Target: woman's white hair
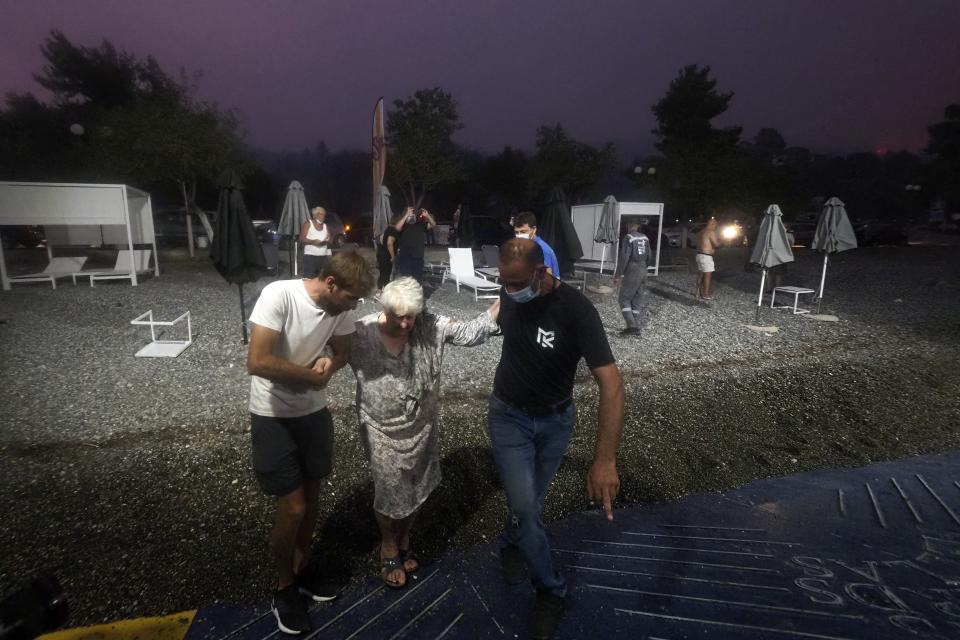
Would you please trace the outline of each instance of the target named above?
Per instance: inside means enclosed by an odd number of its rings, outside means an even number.
[[[423,290],[420,284],[412,277],[401,277],[384,286],[381,297],[381,303],[383,308],[399,316],[417,316],[423,311],[424,301]]]

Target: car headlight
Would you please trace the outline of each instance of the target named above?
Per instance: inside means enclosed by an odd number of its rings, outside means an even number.
[[[740,229],[735,225],[728,225],[723,228],[721,233],[723,238],[729,240],[735,239],[740,233]]]

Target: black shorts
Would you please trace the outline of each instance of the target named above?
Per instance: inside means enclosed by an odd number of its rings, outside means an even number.
[[[332,472],[334,441],[332,416],[328,409],[324,409],[302,417],[284,418],[262,416],[251,413],[251,429],[254,469],[259,485],[265,493],[276,496],[283,496],[301,487],[304,481],[322,479]]]

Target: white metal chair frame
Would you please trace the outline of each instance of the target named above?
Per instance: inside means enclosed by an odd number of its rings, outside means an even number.
[[[791,286],[783,286],[779,287],[774,287],[771,294],[770,308],[785,309],[792,309],[792,313],[795,315],[810,313],[809,309],[798,308],[798,300],[800,294],[816,293],[813,289]],[[775,299],[777,292],[788,294],[792,294],[794,297],[793,305],[775,305]]]
[[[192,328],[190,311],[188,311],[171,321],[157,321],[153,319],[152,309],[144,313],[130,321],[130,325],[149,326],[151,335],[151,343],[140,349],[135,355],[139,357],[176,357],[192,344]],[[173,326],[186,319],[188,337],[186,341],[180,340],[157,340],[155,328],[159,326]]]

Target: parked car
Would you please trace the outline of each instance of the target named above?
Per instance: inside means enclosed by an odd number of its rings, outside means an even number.
[[[347,228],[339,214],[328,210],[324,223],[328,226],[328,232],[333,240],[333,248],[340,248],[346,240]]]
[[[177,208],[164,208],[156,210],[153,217],[155,238],[159,247],[175,245],[186,245],[188,237],[185,215],[183,207]],[[192,228],[194,238],[207,237],[207,232],[196,216],[192,216]],[[216,222],[210,219],[211,226]]]
[[[345,222],[344,228],[346,241],[352,242],[362,246],[369,245],[373,242],[373,222],[372,217],[365,216],[361,216]]]
[[[865,220],[852,225],[859,245],[906,245],[908,241],[908,235],[906,227],[898,223],[873,220]]]
[[[5,226],[0,229],[0,237],[2,237],[2,245],[4,249],[12,249],[20,247],[29,248],[33,248],[45,245],[46,240],[42,226],[19,225],[21,226]]]
[[[498,245],[515,236],[513,230],[506,222],[492,216],[472,215],[471,220],[473,241],[471,246],[478,249],[483,245]],[[463,240],[459,242],[463,247]]]
[[[270,219],[257,219],[251,221],[257,234],[257,236],[261,243],[279,246],[280,236],[277,230],[277,222]]]
[[[670,247],[680,247],[682,238],[682,228],[679,224],[665,229],[663,233],[667,237],[668,243]]]

